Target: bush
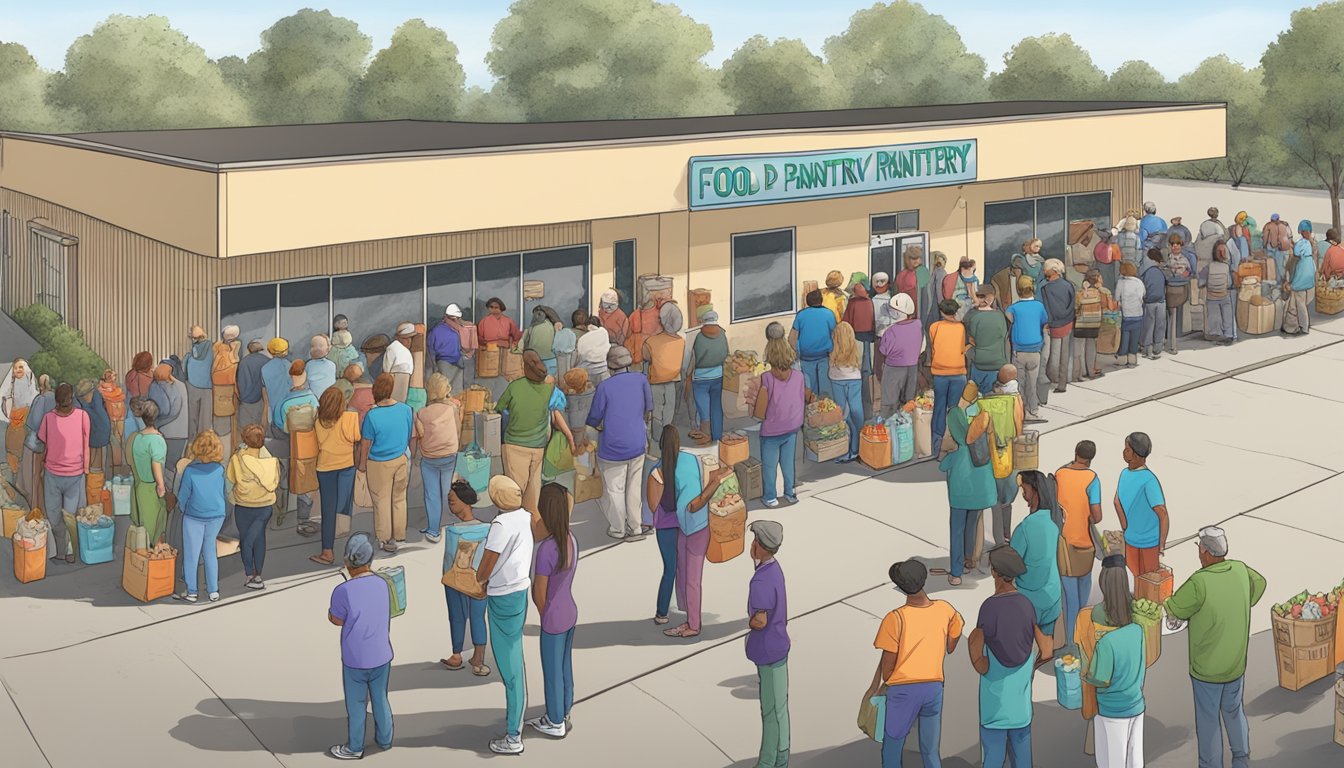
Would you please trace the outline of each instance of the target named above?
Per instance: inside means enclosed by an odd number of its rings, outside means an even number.
[[[66,325],[57,313],[44,305],[33,304],[15,311],[12,317],[42,348],[30,361],[34,372],[50,375],[53,385],[62,382],[76,384],[80,379],[88,378],[96,381],[110,365],[89,347],[81,332]]]

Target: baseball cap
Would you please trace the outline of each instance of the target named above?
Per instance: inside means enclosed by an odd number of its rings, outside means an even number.
[[[1200,546],[1215,557],[1225,557],[1228,552],[1228,544],[1225,532],[1217,526],[1208,526],[1199,530],[1197,541]]]
[[[463,316],[461,308],[455,302],[446,306],[444,314],[448,317],[460,318]]]

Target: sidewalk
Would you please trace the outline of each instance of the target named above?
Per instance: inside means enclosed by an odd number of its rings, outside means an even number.
[[[7,631],[0,636],[0,731],[18,765],[73,766],[141,754],[157,762],[194,766],[328,766],[323,750],[344,735],[337,634],[324,617],[336,570],[316,570],[306,559],[316,545],[289,532],[272,534],[266,592],[243,594],[237,557],[221,563],[223,602],[210,606],[135,603],[120,590],[118,563],[57,571],[44,582],[24,586],[0,576],[0,607]],[[1285,765],[1326,765],[1341,759],[1332,742],[1328,680],[1291,694],[1276,687],[1268,607],[1305,588],[1326,589],[1344,578],[1344,535],[1337,523],[1344,459],[1331,437],[1344,419],[1344,398],[1332,386],[1344,372],[1344,316],[1319,321],[1309,337],[1248,339],[1227,348],[1194,344],[1180,353],[1053,394],[1042,429],[1042,468],[1062,465],[1080,438],[1097,441],[1104,497],[1112,495],[1124,434],[1141,429],[1154,439],[1153,467],[1162,481],[1173,516],[1169,562],[1180,582],[1198,567],[1189,538],[1203,525],[1224,521],[1233,551],[1270,580],[1265,600],[1255,609],[1246,699],[1252,722],[1254,759]],[[753,766],[760,735],[754,669],[742,653],[749,558],[705,566],[705,629],[696,643],[668,639],[650,619],[660,565],[655,542],[609,544],[595,503],[576,508],[574,528],[583,550],[575,587],[581,622],[576,638],[574,732],[561,743],[527,733],[525,759],[554,765]],[[876,765],[879,749],[857,733],[855,714],[878,657],[871,644],[880,616],[901,603],[885,576],[891,561],[914,556],[945,566],[947,531],[945,480],[928,460],[875,474],[859,466],[800,464],[801,502],[769,512],[753,503],[751,516],[782,521],[787,538],[779,556],[789,587],[793,766]],[[394,622],[393,704],[397,730],[394,750],[367,756],[388,767],[489,758],[486,742],[502,731],[503,693],[498,680],[445,671],[436,662],[450,652],[440,583],[441,548],[416,544],[374,564],[406,566],[409,610]],[[1163,658],[1148,680],[1147,757],[1152,766],[1195,763],[1184,634],[1166,639]],[[978,764],[976,684],[962,647],[949,660],[942,749],[948,766]],[[1054,682],[1045,673],[1035,678],[1037,766],[1083,765],[1081,720],[1054,705]],[[970,624],[992,587],[986,574],[971,574],[959,590],[931,577],[930,588],[959,609]],[[528,629],[529,717],[541,712],[541,678],[534,611]],[[1116,522],[1108,504],[1104,528]]]

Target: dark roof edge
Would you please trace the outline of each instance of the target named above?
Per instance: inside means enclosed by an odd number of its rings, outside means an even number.
[[[552,151],[581,148],[681,143],[711,139],[740,138],[787,134],[869,133],[952,125],[976,125],[1018,122],[1031,122],[1105,115],[1195,111],[1226,107],[1226,102],[1135,102],[1135,106],[1113,106],[1115,102],[1100,102],[1096,110],[1065,111],[972,118],[940,119],[893,123],[842,125],[805,128],[769,128],[624,138],[547,142],[489,147],[479,147],[342,155],[289,159],[216,163],[127,148],[64,135],[0,131],[0,139],[11,138],[99,152],[189,169],[215,173],[239,170],[257,170],[269,168],[330,165],[362,162],[473,155],[507,154],[521,152]],[[434,122],[430,121],[386,121],[391,122]]]

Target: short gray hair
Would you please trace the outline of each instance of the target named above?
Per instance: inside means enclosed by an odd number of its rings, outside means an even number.
[[[345,546],[344,559],[346,565],[352,567],[363,567],[370,564],[374,556],[374,547],[369,533],[359,532],[350,536]]]
[[[1146,214],[1156,214],[1157,210],[1157,205],[1153,202],[1145,202],[1143,205],[1143,209]]]
[[[1210,554],[1216,557],[1224,557],[1228,554],[1229,548],[1226,535],[1222,528],[1215,526],[1207,526],[1198,532],[1198,543],[1200,547]]]
[[[1125,439],[1126,445],[1138,456],[1145,459],[1151,454],[1153,446],[1151,438],[1146,433],[1140,432],[1135,432],[1128,435]]]

